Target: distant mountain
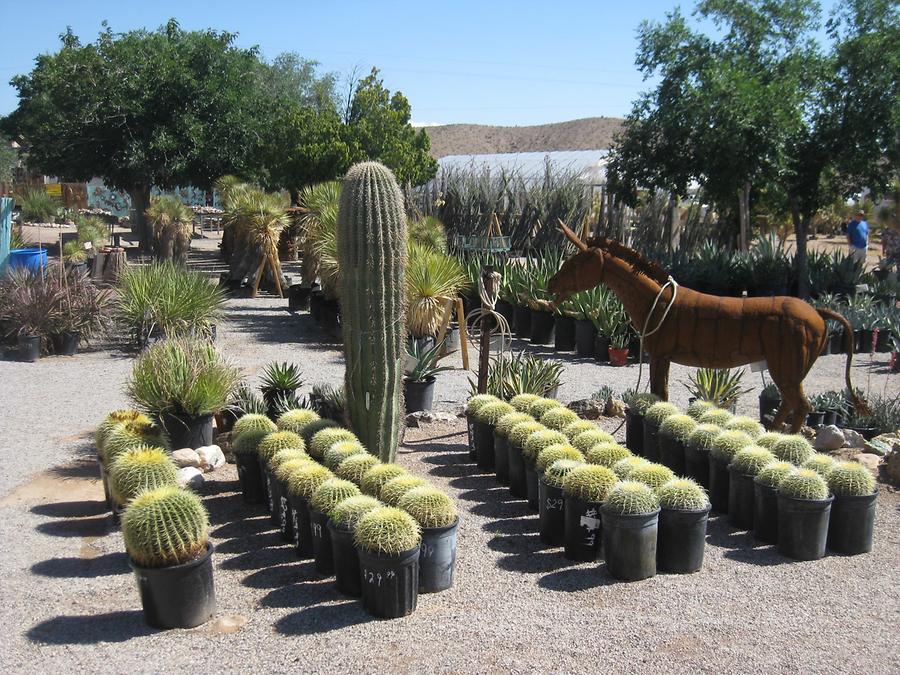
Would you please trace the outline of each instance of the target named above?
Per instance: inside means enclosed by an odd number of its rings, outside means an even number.
[[[449,155],[466,154],[483,154],[550,151],[559,150],[593,150],[609,148],[614,135],[623,129],[624,120],[620,118],[595,117],[550,124],[530,126],[498,126],[467,124],[458,124],[423,127],[431,139],[431,155],[437,158]]]

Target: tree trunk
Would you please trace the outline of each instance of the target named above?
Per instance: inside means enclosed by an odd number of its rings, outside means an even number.
[[[742,252],[747,252],[749,248],[750,218],[750,193],[751,187],[749,182],[746,182],[739,192],[739,214],[740,236],[740,248]]]
[[[811,216],[801,212],[796,200],[791,200],[791,212],[796,238],[795,268],[797,279],[797,295],[802,299],[809,298],[808,277],[807,238]]]
[[[145,212],[150,203],[150,189],[149,185],[139,184],[128,189],[128,193],[131,199],[132,207],[134,211],[133,232],[138,237],[140,250],[146,252],[151,250],[152,235],[149,224],[146,218]]]

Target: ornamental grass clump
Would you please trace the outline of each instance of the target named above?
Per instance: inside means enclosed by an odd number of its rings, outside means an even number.
[[[360,482],[361,490],[367,494],[379,499],[381,490],[385,483],[394,478],[407,474],[406,470],[402,467],[396,464],[388,463],[373,465],[364,473]]]
[[[700,423],[689,436],[686,442],[686,446],[698,452],[708,452],[711,448],[715,438],[722,433],[721,428],[714,424]]]
[[[516,411],[511,405],[503,401],[499,400],[482,405],[474,415],[477,422],[493,426],[502,416]]]
[[[358,485],[360,485],[365,474],[380,463],[378,459],[367,452],[352,455],[344,459],[336,468],[335,473],[342,479],[349,480]]]
[[[488,394],[478,394],[468,399],[466,406],[465,411],[469,416],[474,416],[482,406],[492,402],[496,402],[500,400],[495,396]]]
[[[632,472],[636,469],[651,463],[643,457],[633,456],[629,456],[617,461],[612,467],[613,470],[620,479],[621,480],[628,480]]]
[[[827,477],[827,484],[832,493],[838,496],[863,496],[875,494],[875,478],[867,468],[857,461],[842,461],[834,464]]]
[[[815,470],[802,468],[796,470],[785,477],[778,485],[778,494],[797,499],[810,500],[824,500],[828,498],[829,492],[828,487],[824,479]]]
[[[243,416],[236,420],[232,429],[232,440],[234,441],[246,432],[265,432],[265,434],[272,433],[278,431],[278,427],[266,415],[254,413],[243,415]]]
[[[808,441],[800,435],[795,434],[793,435],[786,435],[778,441],[772,446],[771,450],[777,459],[790,462],[796,466],[799,466],[812,457],[814,450]]]
[[[706,491],[696,482],[687,478],[674,478],[665,483],[656,490],[660,508],[681,511],[700,511],[706,509],[709,505],[709,500]]]
[[[177,485],[177,468],[166,451],[162,448],[149,446],[138,446],[119,455],[110,467],[109,486],[112,496],[118,504],[124,506],[142,492],[166,486]]]
[[[585,454],[585,460],[591,464],[604,466],[610,468],[617,462],[622,459],[632,456],[631,451],[627,448],[616,443],[600,443],[591,447]]]
[[[399,476],[388,481],[382,486],[379,499],[390,506],[396,506],[404,494],[413,488],[428,485],[427,481],[419,477],[406,474]]]
[[[730,430],[741,431],[749,435],[752,439],[756,439],[762,436],[766,432],[761,424],[752,418],[744,416],[735,416],[725,426],[725,430]]]
[[[562,431],[568,425],[579,420],[578,415],[571,410],[562,406],[552,408],[543,414],[539,421],[545,426],[550,429]]]
[[[654,489],[658,488],[675,477],[671,469],[661,464],[655,463],[648,463],[643,465],[636,467],[631,471],[628,477],[630,481],[636,481],[644,483]]]
[[[596,428],[582,432],[572,439],[571,444],[582,453],[586,453],[591,447],[601,443],[615,443],[615,438],[610,434],[598,428]]]
[[[549,465],[560,459],[569,459],[584,462],[584,457],[581,452],[570,445],[563,443],[548,446],[539,452],[535,461],[535,468],[538,473],[544,473]]]
[[[597,428],[596,424],[587,420],[578,419],[565,426],[561,431],[570,441],[583,432],[593,430]]]
[[[775,443],[784,438],[784,434],[773,432],[766,432],[754,440],[756,445],[763,447],[771,451]]]
[[[574,498],[587,502],[601,502],[605,500],[613,486],[619,481],[618,476],[608,467],[595,464],[582,464],[570,470],[563,480],[562,487],[565,497]]]
[[[452,525],[458,518],[457,508],[453,500],[437,488],[425,485],[413,488],[406,492],[399,500],[398,507],[410,514],[422,528],[440,528]]]
[[[549,446],[559,444],[565,444],[569,441],[561,432],[550,430],[541,426],[540,430],[535,431],[527,437],[522,448],[522,454],[525,459],[530,462],[534,462],[541,451]]]
[[[297,434],[301,434],[306,426],[313,421],[320,419],[320,416],[312,410],[301,408],[296,409],[288,410],[278,417],[276,424],[279,430],[295,432]]]
[[[522,448],[526,440],[531,434],[543,430],[547,429],[537,421],[525,421],[517,424],[512,427],[507,438],[509,443],[517,447]]]
[[[659,507],[659,502],[654,490],[644,483],[636,481],[626,480],[614,485],[603,504],[605,510],[612,514],[623,515],[640,515],[654,513]]]
[[[260,443],[270,432],[262,430],[249,430],[244,432],[233,440],[232,447],[233,453],[239,455],[256,454]]]
[[[755,479],[756,482],[767,487],[776,488],[782,480],[796,469],[794,465],[788,462],[780,461],[775,461],[768,464],[760,470]]]
[[[311,438],[308,450],[308,454],[318,461],[322,461],[326,452],[335,444],[342,441],[355,441],[359,442],[359,440],[353,433],[346,429],[339,427],[331,427],[316,432]]]
[[[421,541],[420,528],[415,519],[403,510],[389,506],[381,506],[373,509],[364,514],[358,521],[354,529],[354,543],[360,550],[371,553],[378,553],[395,556],[418,547]]]
[[[698,399],[693,402],[688,406],[687,413],[694,420],[699,421],[703,414],[715,408],[716,407],[714,403],[709,401]]]
[[[755,476],[766,466],[771,463],[776,461],[774,455],[768,450],[759,446],[754,445],[750,445],[738,451],[734,456],[729,466],[732,467],[741,474]]]
[[[659,427],[659,435],[684,443],[690,435],[698,426],[696,421],[690,416],[683,414],[673,414],[666,418]]]
[[[815,453],[801,465],[801,468],[812,469],[818,473],[827,480],[828,476],[834,467],[836,462],[832,456],[822,453]]]
[[[330,478],[319,485],[312,493],[309,502],[311,507],[323,514],[329,515],[335,506],[342,501],[351,497],[357,496],[361,494],[359,488],[353,483],[349,481],[336,478]]]
[[[342,461],[353,455],[363,454],[367,452],[360,442],[354,440],[336,442],[326,451],[323,457],[323,463],[330,470],[335,471]]]
[[[580,466],[584,465],[584,461],[573,459],[558,459],[547,467],[543,475],[543,480],[549,485],[562,489],[565,478],[571,471]]]
[[[707,411],[697,420],[700,424],[712,424],[724,428],[733,417],[731,413],[726,410],[719,408],[714,408]]]
[[[353,530],[361,517],[373,509],[378,508],[383,504],[373,497],[366,495],[357,495],[345,499],[334,506],[329,515],[330,520],[337,526],[351,530]]]
[[[652,425],[659,427],[665,419],[679,412],[675,405],[664,401],[660,401],[650,406],[644,415],[644,419]]]
[[[494,430],[497,435],[504,438],[508,438],[510,432],[515,425],[523,422],[534,421],[527,413],[514,411],[506,414],[499,418],[495,425]]]
[[[267,462],[278,451],[291,448],[292,449],[305,450],[304,442],[300,436],[293,432],[287,431],[277,431],[268,434],[262,438],[257,447],[257,452],[261,459]]]
[[[745,433],[740,431],[724,431],[713,440],[710,452],[715,459],[725,463],[729,463],[737,452],[742,449],[753,444],[752,438]]]
[[[208,543],[208,515],[199,498],[195,495],[176,486],[166,486],[142,492],[134,498],[122,516],[122,531],[127,552],[137,566],[147,568],[156,568],[181,564],[195,560],[205,553]]]
[[[332,472],[315,462],[303,462],[303,460],[294,460],[303,463],[295,468],[286,477],[285,484],[290,495],[301,498],[308,501],[316,489],[323,483],[333,477]]]
[[[540,420],[546,412],[554,408],[563,407],[561,403],[553,399],[541,397],[532,402],[528,407],[527,412],[536,420]]]

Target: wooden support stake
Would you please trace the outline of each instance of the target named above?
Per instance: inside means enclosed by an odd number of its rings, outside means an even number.
[[[481,322],[480,349],[479,354],[478,387],[478,393],[486,393],[487,389],[490,347],[490,331],[492,318],[490,314],[486,312],[482,315]],[[485,265],[482,271],[482,282],[485,290],[485,294],[489,297],[493,294],[494,287],[493,265]],[[489,309],[486,304],[482,300],[482,309],[487,310]]]
[[[281,269],[276,254],[269,256],[269,263],[271,267],[277,291],[280,298],[284,298],[281,282]]]
[[[447,298],[445,301],[442,322],[437,336],[437,340],[436,344],[441,344],[445,338],[449,325],[452,316],[452,312],[454,304],[453,298]]]
[[[463,370],[469,370],[468,341],[468,333],[465,318],[464,308],[462,299],[457,297],[455,302],[457,313],[457,318],[460,329],[460,339],[462,358]]]
[[[266,256],[263,256],[258,267],[251,294],[251,298],[256,298],[263,273],[268,261]]]

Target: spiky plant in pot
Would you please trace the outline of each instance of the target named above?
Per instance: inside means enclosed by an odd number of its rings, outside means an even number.
[[[252,413],[240,417],[235,423],[232,430],[232,440],[235,440],[245,433],[252,431],[270,433],[277,431],[278,427],[266,415]]]
[[[541,397],[532,402],[529,406],[527,412],[536,420],[540,420],[546,412],[554,408],[563,407],[561,403],[553,399]]]
[[[590,430],[585,431],[577,435],[571,442],[574,447],[583,453],[587,452],[591,447],[601,443],[615,443],[614,437],[610,434],[596,427]]]
[[[407,474],[399,476],[388,481],[381,487],[380,498],[385,504],[392,506],[396,506],[404,494],[413,488],[428,485],[427,481],[419,477]]]
[[[752,438],[745,433],[740,431],[724,431],[713,440],[710,452],[714,458],[723,463],[729,463],[738,451],[753,444]]]
[[[833,469],[836,462],[832,456],[822,453],[815,453],[801,465],[801,468],[812,469],[818,473],[827,480],[828,476]]]
[[[308,501],[317,487],[334,476],[333,474],[326,468],[314,462],[304,463],[298,466],[286,476],[285,485],[289,494],[292,496],[298,497]]]
[[[660,508],[664,509],[682,511],[698,511],[708,508],[709,500],[705,490],[693,480],[686,478],[674,478],[657,488],[656,492]]]
[[[285,362],[273,362],[266,365],[263,371],[260,388],[264,399],[269,406],[273,404],[277,396],[285,392],[293,392],[303,384],[302,371],[299,365]]]
[[[395,556],[418,547],[421,540],[420,529],[418,524],[413,517],[401,509],[388,506],[382,506],[369,511],[360,518],[354,529],[354,542],[359,549],[370,553],[383,554]]]
[[[749,435],[752,439],[756,439],[762,436],[766,432],[761,424],[754,419],[744,416],[735,416],[725,426],[725,430],[732,430],[741,431]]]
[[[312,457],[318,461],[322,461],[326,452],[335,444],[342,441],[354,441],[359,442],[359,439],[349,430],[338,427],[327,428],[317,432],[312,436],[309,445],[308,452]]]
[[[824,500],[828,498],[829,492],[828,487],[824,479],[814,470],[801,468],[787,475],[778,485],[778,494],[797,499],[812,500]]]
[[[127,552],[136,565],[145,568],[157,568],[190,562],[205,554],[208,542],[208,515],[199,498],[194,494],[174,486],[165,486],[143,492],[134,498],[122,517],[122,530]]]
[[[363,474],[360,482],[360,486],[363,492],[379,499],[381,490],[385,483],[396,477],[408,474],[403,467],[396,464],[379,464],[370,468]]]
[[[814,450],[808,441],[800,435],[786,435],[772,446],[771,450],[775,457],[781,460],[790,462],[798,467],[813,456]]]
[[[796,468],[792,463],[781,461],[776,461],[768,464],[757,474],[755,481],[764,486],[776,488],[784,478],[793,472]]]
[[[336,467],[336,474],[341,478],[350,481],[358,485],[362,482],[363,476],[369,471],[380,464],[380,460],[367,452],[365,454],[359,453],[346,458]]]
[[[121,423],[113,427],[106,436],[101,460],[108,468],[115,461],[116,457],[130,449],[144,445],[167,448],[169,445],[165,436],[161,429],[143,415],[133,420]]]
[[[330,519],[335,525],[346,529],[353,530],[361,517],[370,511],[383,505],[376,498],[366,495],[356,495],[348,498],[340,502],[333,507],[329,515]]]
[[[632,453],[627,448],[616,443],[600,443],[591,447],[585,454],[585,460],[590,464],[599,465],[611,468],[617,462],[622,459],[632,456]]]
[[[334,430],[338,429],[347,431],[337,423],[332,420],[325,418],[320,418],[310,422],[304,426],[300,434],[304,441],[307,451],[312,454],[310,450],[313,436],[324,430]]]
[[[772,447],[785,436],[783,434],[775,432],[766,432],[754,440],[756,445],[763,447],[771,451]]]
[[[579,420],[578,415],[571,410],[562,406],[552,408],[543,414],[539,421],[550,429],[557,430],[561,430],[572,423]]]
[[[300,408],[286,411],[278,418],[276,422],[278,429],[285,431],[291,431],[297,434],[301,434],[306,426],[310,423],[320,418],[317,413],[309,409]]]
[[[714,403],[709,401],[698,399],[693,402],[688,406],[687,413],[690,417],[699,422],[699,421],[703,414],[716,407]]]
[[[565,426],[562,430],[562,433],[571,441],[580,434],[586,431],[590,431],[596,429],[597,425],[587,420],[578,419]]]
[[[594,464],[583,464],[570,470],[563,480],[562,487],[565,496],[578,499],[587,502],[602,502],[619,479],[617,475],[608,467]]]
[[[510,413],[515,412],[511,405],[503,401],[497,401],[488,403],[481,407],[474,416],[478,422],[492,426],[503,416]]]
[[[718,408],[714,408],[705,412],[699,419],[698,422],[702,424],[712,424],[724,428],[733,417],[731,413],[726,410]]]
[[[534,394],[523,393],[515,396],[510,400],[510,404],[514,407],[516,411],[528,414],[530,405],[542,397]]]
[[[465,410],[466,414],[473,416],[479,411],[481,407],[489,403],[496,402],[500,400],[495,396],[488,394],[478,394],[471,397],[467,402]]]
[[[267,463],[274,454],[280,450],[291,449],[305,450],[305,446],[301,437],[293,432],[285,431],[277,431],[268,434],[261,439],[257,447],[257,452],[261,459]]]
[[[534,421],[525,421],[517,424],[512,427],[507,438],[509,443],[519,448],[522,448],[528,437],[532,434],[539,431],[546,430],[546,428],[538,422]]]
[[[177,483],[177,468],[164,449],[150,446],[139,446],[126,451],[118,456],[110,467],[109,485],[111,494],[118,504],[123,506],[142,492]]]
[[[628,477],[630,481],[636,481],[644,483],[654,489],[658,488],[675,477],[673,472],[667,467],[661,464],[653,463],[647,463],[647,464],[634,468],[630,473]]]
[[[423,528],[442,528],[452,525],[458,518],[456,505],[446,494],[436,488],[427,485],[413,488],[403,494],[398,503],[398,507],[410,514],[419,524]]]
[[[269,463],[270,470],[276,472],[279,467],[288,461],[297,460],[302,460],[313,461],[305,451],[291,448],[288,448],[278,451],[270,458]]]
[[[232,450],[236,455],[257,454],[259,444],[270,432],[261,430],[259,431],[246,431],[236,438],[232,444]]]
[[[127,409],[111,411],[96,428],[94,437],[96,450],[102,456],[104,446],[107,437],[114,427],[121,423],[138,419],[145,416],[137,410]],[[145,418],[147,422],[150,422],[149,418]]]
[[[526,438],[522,448],[522,454],[524,459],[530,462],[534,462],[541,451],[547,447],[557,444],[565,444],[569,440],[560,432],[551,430],[541,427],[541,429],[532,433]]]
[[[497,435],[507,439],[510,432],[515,425],[523,422],[534,421],[527,413],[515,412],[505,414],[498,419],[495,425],[494,430]]]
[[[644,416],[649,408],[656,403],[660,401],[659,397],[650,393],[643,393],[628,397],[627,404],[631,413],[641,416]]]
[[[754,445],[750,445],[739,450],[732,459],[729,465],[736,471],[744,475],[753,476],[758,475],[761,470],[769,464],[776,461],[774,455],[768,450],[759,446]]]
[[[636,456],[629,456],[615,462],[612,469],[621,480],[628,480],[632,472],[636,469],[651,463],[644,458]]]
[[[678,410],[676,406],[668,402],[660,401],[650,406],[646,411],[643,418],[649,423],[655,426],[659,427],[666,418],[673,415],[678,414]]]
[[[584,461],[572,459],[558,459],[547,467],[543,475],[543,480],[549,485],[562,489],[565,478],[571,471],[580,466],[584,465]]]
[[[324,454],[323,459],[324,465],[330,470],[335,471],[342,461],[353,455],[368,453],[365,449],[358,441],[352,440],[335,442]]]
[[[659,431],[660,435],[683,443],[687,440],[690,435],[697,427],[697,423],[694,419],[687,415],[679,414],[673,414],[668,417],[660,424]]]
[[[659,507],[659,502],[654,490],[644,483],[636,481],[626,480],[614,485],[603,504],[604,510],[617,515],[630,515],[649,514],[655,512]]]
[[[874,477],[868,469],[860,463],[855,461],[842,461],[835,463],[828,475],[827,483],[832,493],[838,496],[859,496],[872,495],[875,491],[876,482]]]
[[[357,496],[361,494],[359,489],[356,485],[349,481],[336,478],[332,478],[325,481],[314,490],[309,501],[311,507],[323,514],[329,515],[335,506],[342,501],[351,497]]]
[[[297,457],[286,460],[278,465],[274,470],[275,478],[286,487],[293,472],[308,465],[316,466],[320,466],[319,464],[307,456],[303,457]],[[289,450],[280,452],[293,452]]]
[[[721,428],[713,424],[701,423],[695,428],[686,441],[686,446],[691,448],[700,452],[709,452],[715,439],[722,432]]]
[[[549,445],[539,452],[535,460],[535,469],[540,473],[544,473],[549,465],[560,459],[569,459],[584,462],[584,456],[576,448],[564,443]]]

